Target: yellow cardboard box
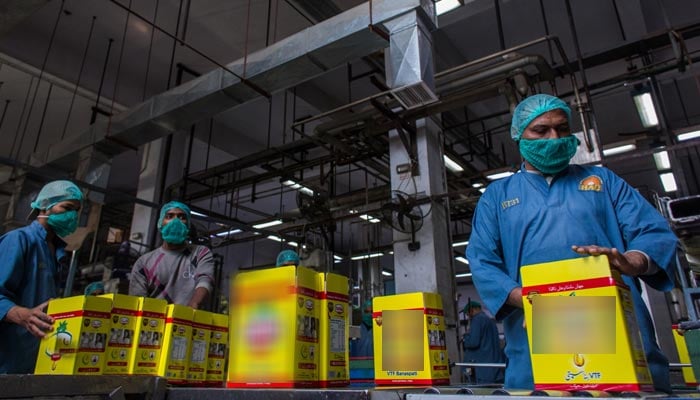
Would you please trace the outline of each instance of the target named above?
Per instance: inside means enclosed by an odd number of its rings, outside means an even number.
[[[44,374],[67,375],[77,374],[84,375],[97,375],[102,374],[105,360],[105,349],[107,337],[110,327],[110,313],[112,306],[111,300],[94,296],[76,296],[66,298],[50,300],[46,313],[55,320],[53,332],[41,340],[35,368],[35,374]]]
[[[320,387],[334,387],[347,386],[349,381],[349,281],[347,277],[331,273],[319,273],[320,305],[320,329],[319,334],[320,346],[319,379]]]
[[[189,351],[191,342],[192,332],[192,322],[195,311],[191,308],[183,305],[169,304],[166,309],[166,317],[163,344],[158,370],[158,375],[162,376],[168,379],[169,383],[176,384],[186,384]]]
[[[227,387],[318,387],[318,365],[319,355],[318,342],[319,314],[316,271],[303,267],[286,266],[277,268],[239,273],[233,280],[231,293],[230,324],[230,350]]]
[[[211,334],[211,325],[213,317],[213,313],[202,310],[195,310],[192,325],[192,339],[190,349],[190,353],[187,372],[187,379],[189,384],[199,385],[203,384],[206,379],[207,364],[209,349],[209,345]]]
[[[685,338],[682,334],[679,333],[678,328],[679,328],[678,324],[674,324],[672,327],[674,342],[676,346],[678,352],[679,358],[680,363],[687,364],[691,363],[690,357]],[[686,386],[694,388],[698,386],[698,383],[694,373],[692,367],[683,367],[681,368],[684,381]]]
[[[211,335],[207,361],[206,386],[220,386],[223,384],[225,377],[224,373],[226,357],[226,353],[229,339],[229,322],[228,315],[220,314],[212,314]]]
[[[161,356],[165,326],[167,302],[162,299],[158,299],[139,297],[139,309],[136,324],[136,328],[135,337],[138,337],[138,342],[132,354],[129,373],[137,375],[157,375],[159,363]]]
[[[578,258],[521,267],[523,302],[536,390],[548,390],[652,391],[653,387],[644,352],[630,292],[617,270],[611,270],[606,256]]]
[[[445,331],[445,323],[441,297],[437,294],[431,293],[416,292],[389,296],[377,297],[373,298],[373,336],[375,352],[374,358],[375,380],[376,385],[438,385],[449,384],[449,373]]]
[[[100,296],[111,300],[112,304],[110,330],[108,337],[106,352],[106,360],[103,374],[128,374],[130,370],[130,365],[137,340],[135,334],[137,324],[139,301],[138,297],[110,293]]]

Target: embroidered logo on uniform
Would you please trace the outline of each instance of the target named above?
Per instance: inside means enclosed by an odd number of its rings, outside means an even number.
[[[507,209],[508,208],[519,204],[519,198],[514,198],[516,199],[506,200],[501,203],[501,205],[503,210]]]
[[[602,192],[602,179],[596,175],[592,175],[583,179],[579,184],[579,191],[591,191]]]

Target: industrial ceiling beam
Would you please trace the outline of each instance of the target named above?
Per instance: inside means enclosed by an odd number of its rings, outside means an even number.
[[[274,93],[294,86],[320,75],[329,70],[387,47],[389,43],[370,26],[375,26],[421,7],[423,0],[374,0],[353,8],[284,39],[269,47],[260,50],[227,65],[226,69],[218,68],[202,76],[149,99],[114,118],[111,123],[97,122],[86,132],[50,148],[43,154],[35,154],[35,164],[42,165],[54,162],[67,157],[75,157],[81,149],[92,146],[108,155],[115,155],[180,130],[186,129],[197,122],[261,97],[260,92],[252,89],[248,82],[268,93]],[[245,82],[226,71],[232,71],[245,78]]]

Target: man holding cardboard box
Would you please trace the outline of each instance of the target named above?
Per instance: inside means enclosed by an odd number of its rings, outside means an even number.
[[[481,198],[474,214],[473,227],[467,253],[476,286],[482,299],[503,323],[507,346],[505,350],[508,360],[504,387],[529,389],[534,387],[527,337],[523,322],[522,286],[519,268],[526,265],[573,258],[577,255],[607,255],[611,266],[622,272],[624,281],[630,288],[647,360],[656,390],[670,392],[668,361],[657,345],[650,315],[640,295],[640,279],[655,289],[667,291],[673,287],[673,263],[677,240],[664,219],[638,192],[609,170],[603,167],[568,165],[580,142],[570,131],[571,110],[565,102],[553,96],[539,94],[525,99],[515,108],[510,134],[518,144],[524,162],[519,173],[491,184]]]
[[[141,256],[135,263],[131,273],[129,291],[129,295],[164,299],[170,304],[186,305],[198,310],[207,298],[214,285],[214,265],[211,251],[205,246],[188,244],[187,240],[191,215],[189,207],[180,202],[171,201],[161,208],[158,224],[163,240],[162,246]]]

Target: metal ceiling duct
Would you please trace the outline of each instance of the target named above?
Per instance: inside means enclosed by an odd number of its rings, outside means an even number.
[[[246,67],[242,58],[226,66],[230,70],[241,76],[245,67],[247,83],[221,68],[149,99],[114,118],[110,124],[97,122],[86,132],[52,147],[43,154],[37,154],[35,164],[43,165],[68,157],[77,156],[78,151],[87,147],[94,146],[110,157],[179,130],[185,129],[197,122],[238,106],[262,96],[251,84],[268,93],[277,92],[311,79],[329,70],[387,47],[388,43],[383,37],[367,27],[383,23],[423,6],[427,0],[374,0],[353,8],[284,39],[271,46],[248,55]]]

